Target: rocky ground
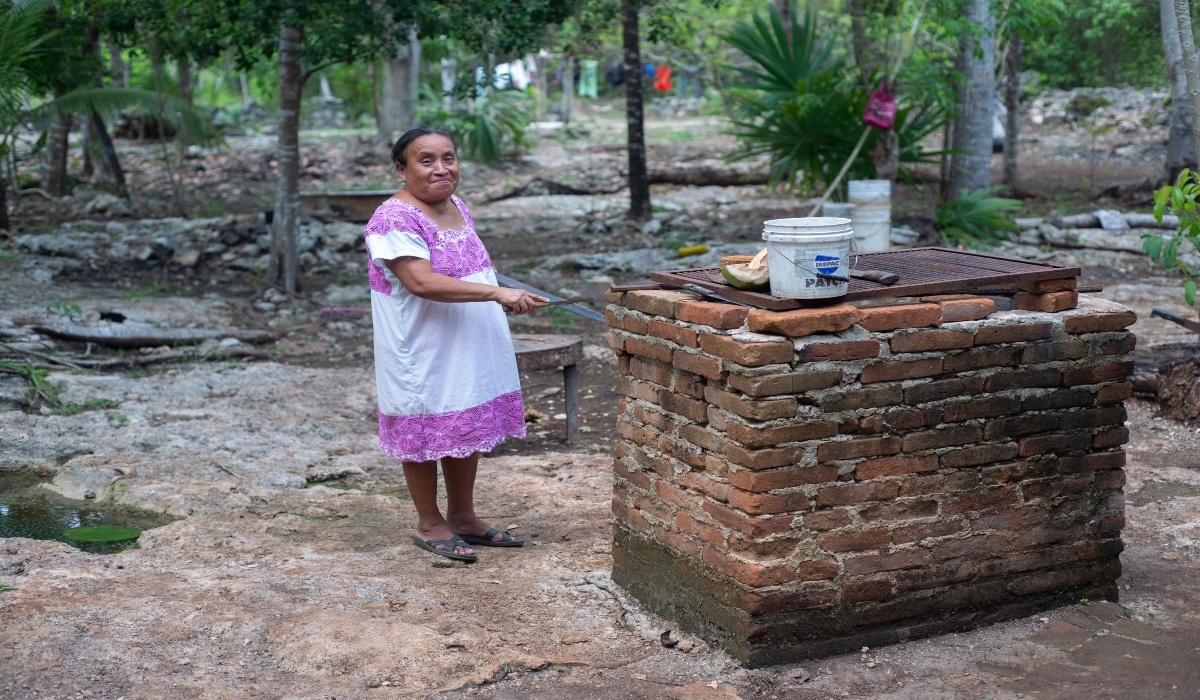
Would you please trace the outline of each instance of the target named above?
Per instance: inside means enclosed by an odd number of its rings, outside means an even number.
[[[1197,556],[1200,550],[1200,432],[1156,417],[1153,401],[1131,402],[1124,568],[1119,605],[1093,601],[994,627],[782,668],[747,671],[686,633],[672,650],[658,642],[670,623],[647,614],[610,584],[609,448],[614,437],[616,367],[599,325],[559,313],[512,320],[513,332],[579,334],[587,348],[581,369],[583,441],[569,446],[563,438],[561,374],[541,371],[521,377],[527,404],[542,414],[523,441],[509,441],[481,463],[480,513],[531,542],[524,550],[485,550],[476,566],[457,566],[419,551],[409,543],[415,516],[398,466],[376,451],[370,314],[320,315],[321,308],[360,309],[368,302],[356,226],[314,221],[305,225],[305,293],[293,298],[261,285],[262,233],[255,212],[269,207],[274,175],[269,140],[245,138],[231,150],[189,158],[186,206],[193,219],[162,220],[176,213],[155,149],[127,142],[140,217],[132,219],[84,188],[66,202],[25,195],[14,212],[19,229],[0,254],[0,340],[50,357],[25,356],[47,366],[63,356],[125,362],[96,372],[55,368],[48,379],[64,391],[56,404],[29,393],[25,380],[0,373],[0,469],[45,474],[47,489],[171,514],[181,519],[143,534],[139,547],[113,555],[90,555],[56,542],[0,540],[0,596],[0,698],[318,697],[777,698],[1048,698],[1195,697],[1200,694]],[[757,251],[757,222],[807,208],[761,187],[655,186],[656,223],[634,227],[623,222],[621,194],[567,195],[537,191],[487,202],[540,176],[603,186],[621,168],[620,114],[595,111],[576,140],[544,135],[526,158],[505,168],[468,170],[463,191],[500,270],[558,291],[587,292],[591,276],[637,281],[655,269],[702,264],[722,253]],[[1068,118],[1070,99],[1044,99],[1041,125],[1030,124],[1030,182],[1074,203],[1092,185],[1154,173],[1165,134],[1148,100],[1112,96],[1114,129],[1089,131],[1087,118]],[[1137,234],[1091,232],[1007,246],[1008,253],[1083,267],[1082,282],[1137,310],[1139,348],[1195,339],[1179,326],[1148,316],[1154,306],[1190,317],[1179,282],[1130,249]],[[102,313],[120,313],[133,326],[161,329],[241,328],[274,331],[280,340],[257,347],[221,341],[201,360],[170,347],[124,351],[49,338],[32,325],[69,319],[99,325]],[[369,141],[347,131],[305,134],[306,187],[387,187],[388,171]],[[650,120],[651,164],[711,164],[734,145],[717,119]],[[896,198],[898,216],[927,216],[926,191],[900,188]],[[704,258],[679,259],[670,250],[685,243],[706,243],[714,249]],[[1044,218],[1052,203],[1032,200],[1023,213]],[[1135,112],[1137,129],[1120,127]]]

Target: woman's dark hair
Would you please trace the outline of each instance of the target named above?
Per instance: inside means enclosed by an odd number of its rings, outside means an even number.
[[[407,167],[407,149],[413,141],[423,136],[430,135],[439,135],[449,139],[457,155],[457,142],[451,133],[445,129],[422,126],[417,126],[404,133],[396,142],[391,151],[391,158],[394,163],[399,163],[402,167]]]

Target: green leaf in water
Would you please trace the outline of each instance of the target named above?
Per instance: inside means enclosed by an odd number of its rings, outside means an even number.
[[[64,531],[63,536],[71,540],[82,542],[112,542],[137,539],[142,531],[138,529],[111,525],[94,526],[73,528]]]

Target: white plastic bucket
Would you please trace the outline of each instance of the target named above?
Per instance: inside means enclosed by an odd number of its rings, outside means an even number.
[[[857,209],[857,205],[852,203],[844,203],[828,202],[823,205],[822,210],[822,216],[836,218],[845,218],[853,220],[855,210]]]
[[[890,209],[869,209],[856,211],[852,221],[855,240],[858,251],[863,253],[885,251],[890,248],[891,220],[891,213]]]
[[[859,210],[875,208],[891,208],[891,182],[887,180],[850,180],[848,184],[848,201],[857,205]]]
[[[843,296],[848,290],[848,282],[835,280],[825,276],[849,278],[851,245],[854,238],[854,230],[849,219],[829,217],[813,217],[772,220],[764,223],[763,239],[767,242],[771,294],[778,297],[797,299],[819,299]]]

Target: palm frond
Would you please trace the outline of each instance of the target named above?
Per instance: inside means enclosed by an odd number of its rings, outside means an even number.
[[[939,231],[944,243],[956,245],[960,244],[970,248],[986,247],[1009,239],[1009,233],[1020,230],[1015,223],[1005,215],[1019,209],[1020,201],[1013,199],[995,197],[998,187],[964,191],[960,199],[940,205],[936,213],[934,226]]]
[[[76,115],[89,114],[93,109],[102,114],[110,114],[124,110],[159,119],[177,129],[186,136],[189,142],[201,145],[213,145],[221,142],[221,136],[210,120],[188,105],[177,98],[149,91],[130,88],[81,88],[72,91],[43,105],[37,111],[38,115],[56,112]]]

